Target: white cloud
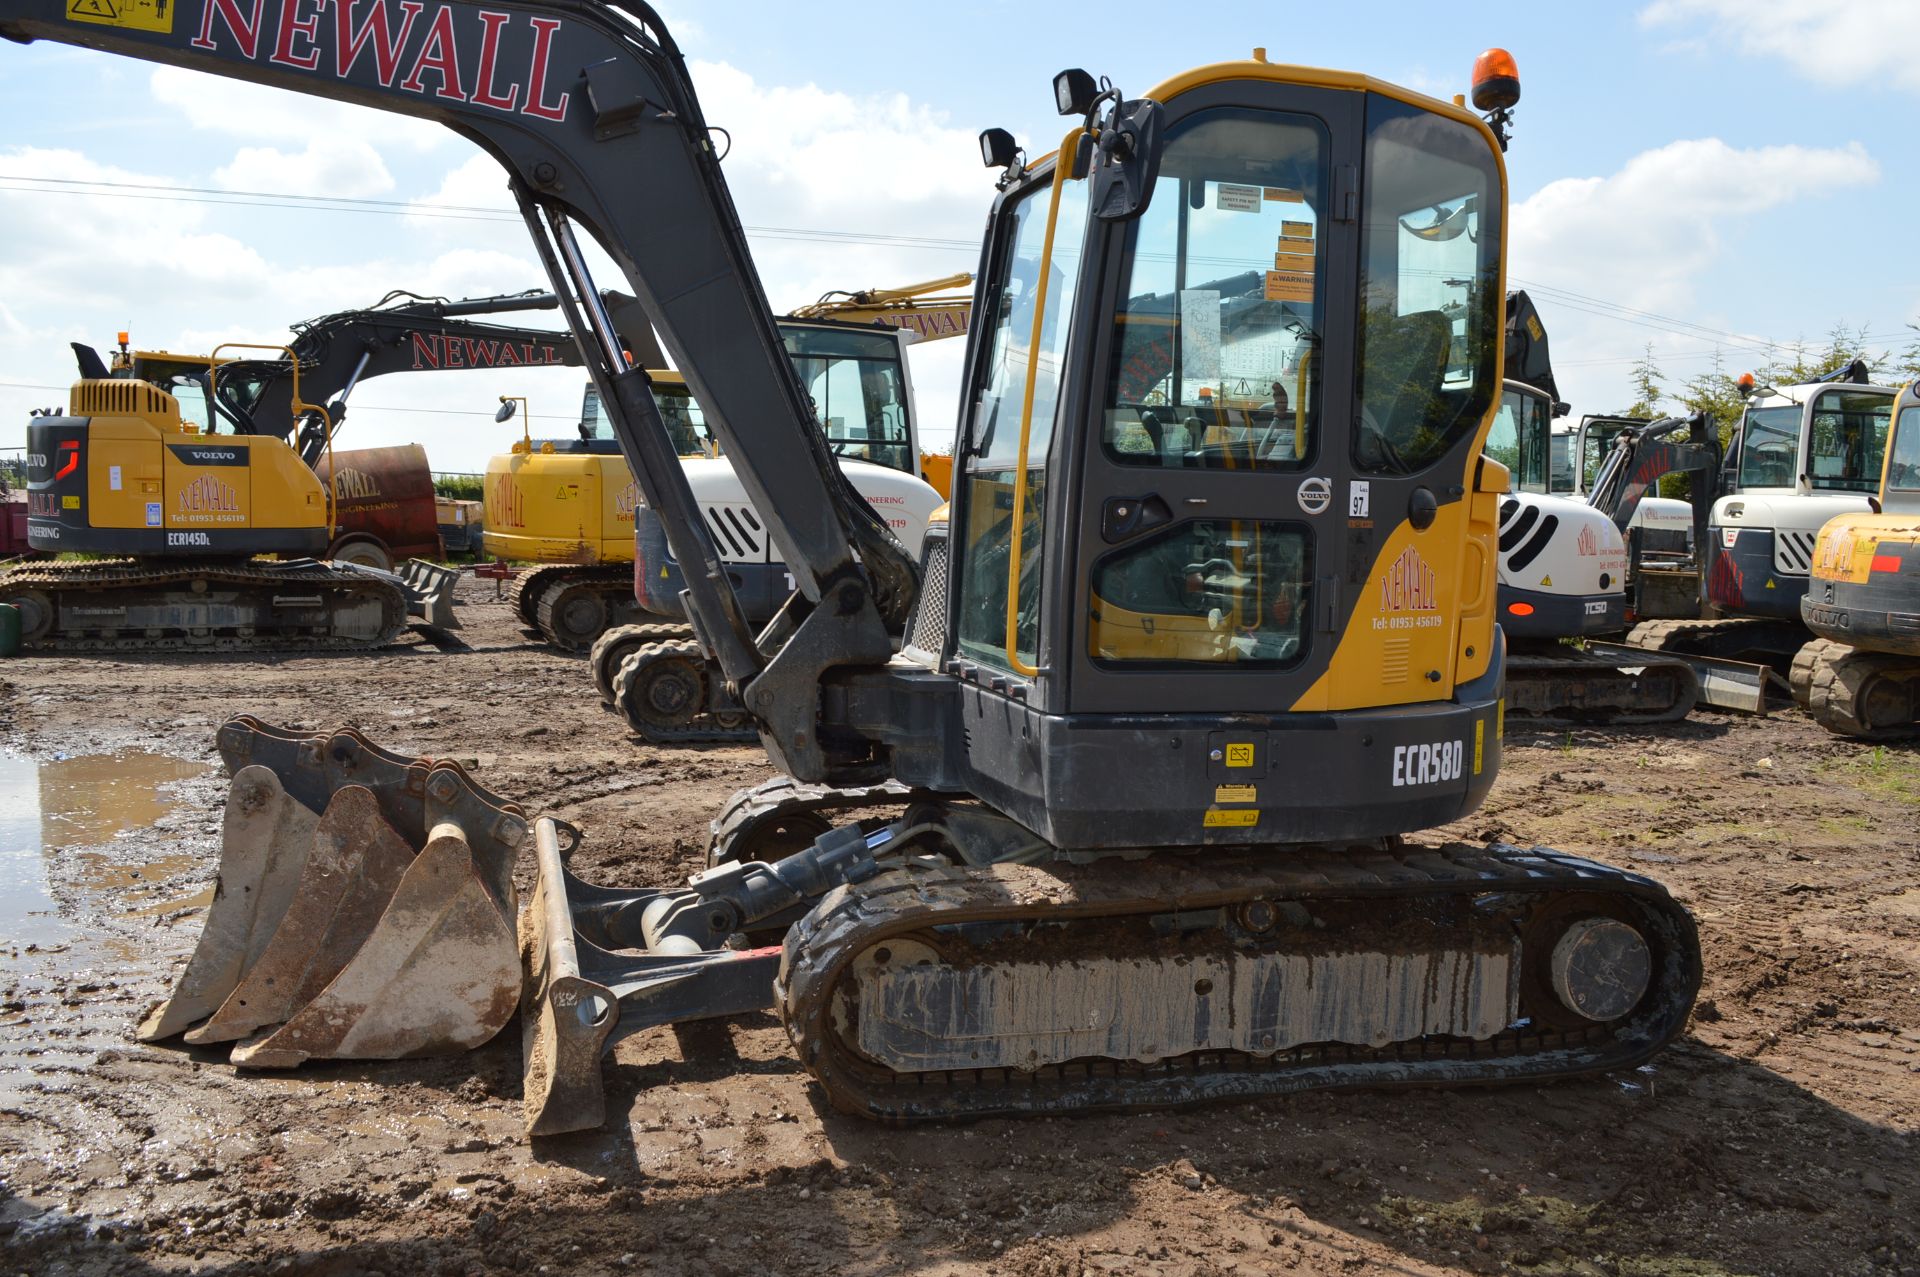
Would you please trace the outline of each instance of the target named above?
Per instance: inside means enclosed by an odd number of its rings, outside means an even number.
[[[302,153],[288,153],[273,147],[241,147],[231,162],[214,172],[215,183],[230,190],[325,194],[341,198],[367,198],[394,190],[395,182],[378,152],[361,138],[325,133],[311,137]]]
[[[180,111],[193,129],[280,145],[297,144],[314,138],[357,139],[370,145],[399,147],[416,153],[435,149],[455,137],[440,123],[176,67],[158,67],[151,73],[150,88],[155,101]]]
[[[1610,176],[1561,179],[1546,186],[1511,210],[1510,271],[1522,288],[1530,280],[1638,310],[1685,316],[1718,328],[1734,330],[1738,320],[1717,315],[1695,295],[1696,287],[1720,261],[1725,234],[1740,220],[1795,201],[1874,184],[1880,167],[1858,143],[1832,149],[1791,146],[1736,149],[1717,139],[1683,140],[1637,155]],[[1659,353],[1700,352],[1712,338],[1682,337],[1595,316],[1536,292],[1552,341],[1562,393],[1582,411],[1621,408],[1632,396],[1622,394],[1627,366],[1652,340]],[[1705,366],[1697,361],[1669,366],[1669,382],[1676,385]],[[1729,344],[1728,360],[1748,357]]]
[[[448,134],[437,126],[163,67],[149,81],[156,100],[180,112],[183,144],[161,176],[98,164],[77,151],[0,151],[5,171],[97,181],[359,195],[430,190],[407,217],[260,213],[157,195],[39,195],[0,190],[0,291],[17,323],[0,316],[0,380],[48,386],[47,390],[0,387],[0,414],[19,421],[28,407],[61,400],[73,372],[66,341],[102,343],[127,326],[141,347],[196,351],[225,340],[284,341],[291,320],[372,303],[392,287],[457,297],[515,291],[545,283],[506,192],[506,175],[490,157],[455,147],[427,155]],[[734,133],[725,170],[743,220],[751,226],[872,232],[872,244],[754,237],[753,250],[769,299],[780,309],[809,301],[828,290],[895,285],[972,268],[976,253],[899,243],[892,236],[976,241],[992,190],[992,175],[978,165],[974,134],[906,97],[771,86],[724,64],[700,64],[694,71],[709,119]],[[528,394],[549,429],[578,415],[578,371],[387,377],[357,393],[354,442],[420,440],[443,469],[476,469],[513,434],[492,425],[491,408],[500,393]],[[951,432],[962,342],[924,346],[911,356],[922,420],[935,443]],[[609,262],[589,247],[602,286],[625,287]],[[208,140],[233,159],[208,180],[206,155]],[[458,208],[501,209],[508,221],[469,220]],[[538,315],[531,323],[558,326],[558,315]]]
[[[1715,42],[1702,47],[1697,36],[1683,40],[1689,48],[1734,46],[1747,55],[1781,58],[1807,79],[1829,86],[1856,86],[1892,82],[1909,91],[1920,91],[1920,63],[1911,54],[1920,37],[1920,5],[1910,0],[1657,0],[1639,13],[1641,25],[1652,28],[1708,29]]]

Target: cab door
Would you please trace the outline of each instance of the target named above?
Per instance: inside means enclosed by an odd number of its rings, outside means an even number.
[[[1071,622],[1071,710],[1280,713],[1444,700],[1452,694],[1464,613],[1489,614],[1492,568],[1484,536],[1469,535],[1471,518],[1492,519],[1491,501],[1471,503],[1476,439],[1497,397],[1500,175],[1483,137],[1470,126],[1376,94],[1229,81],[1182,97],[1170,121],[1151,205],[1135,221],[1108,228],[1106,311],[1112,318],[1094,338],[1081,453],[1084,496],[1072,528],[1083,597]],[[1464,668],[1485,662],[1492,632],[1483,622]]]

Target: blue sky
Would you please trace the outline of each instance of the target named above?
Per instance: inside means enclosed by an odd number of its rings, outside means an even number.
[[[1514,207],[1510,273],[1533,290],[1552,333],[1562,392],[1582,412],[1624,407],[1631,365],[1650,341],[1671,385],[1708,368],[1717,346],[1730,373],[1763,359],[1765,342],[1820,341],[1837,322],[1867,328],[1877,349],[1904,348],[1920,315],[1920,279],[1898,245],[1919,178],[1908,157],[1920,66],[1904,56],[1920,35],[1920,5],[1907,0],[1673,0],[1617,5],[1350,4],[1345,6],[1106,4],[1100,6],[710,3],[666,14],[690,59],[708,116],[735,139],[726,168],[774,304],[796,305],[828,289],[895,284],[968,269],[992,185],[973,140],[980,127],[1008,126],[1037,154],[1058,139],[1049,79],[1061,67],[1079,64],[1135,93],[1182,69],[1267,47],[1271,59],[1362,71],[1440,95],[1464,90],[1474,55],[1496,43],[1516,54],[1525,87],[1509,161]],[[371,302],[393,287],[457,295],[518,290],[543,283],[493,164],[437,126],[43,43],[0,54],[0,418],[22,424],[30,407],[61,401],[74,372],[67,341],[105,345],[125,326],[141,345],[196,352],[222,340],[282,340],[289,321]],[[476,470],[516,432],[491,422],[498,394],[528,394],[539,425],[559,428],[578,414],[578,374],[483,372],[387,377],[359,390],[346,443],[422,441],[440,469]],[[925,433],[936,443],[951,434],[959,350],[951,341],[913,353]],[[199,191],[323,193],[394,204],[381,212],[250,206],[244,196]],[[195,189],[142,193],[86,185],[102,181]],[[870,242],[808,237],[818,231],[853,232]],[[22,441],[15,425],[0,430],[0,447]]]

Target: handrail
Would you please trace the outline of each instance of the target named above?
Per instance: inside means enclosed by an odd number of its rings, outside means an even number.
[[[1028,350],[1028,364],[1023,398],[1012,507],[1005,635],[1005,654],[1012,670],[1030,679],[1039,673],[1038,667],[1023,661],[1016,652],[1021,556],[1024,531],[1029,446],[1039,366],[1039,349],[1042,338],[1049,290],[1052,255],[1063,184],[1074,179],[1064,166],[1056,166],[1049,198],[1048,220],[1042,247]],[[1083,129],[1075,127],[1066,134],[1058,153],[1062,156],[1073,155]]]

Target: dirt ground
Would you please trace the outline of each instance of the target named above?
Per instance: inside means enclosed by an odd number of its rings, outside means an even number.
[[[31,1274],[762,1274],[988,1273],[1019,1277],[1242,1273],[1817,1274],[1920,1272],[1920,752],[1835,741],[1792,711],[1762,721],[1709,714],[1663,730],[1509,732],[1504,773],[1484,810],[1444,834],[1542,843],[1630,867],[1665,881],[1700,918],[1707,982],[1689,1033],[1651,1065],[1629,1073],[1540,1087],[1309,1096],[1194,1112],[898,1130],[826,1113],[771,1016],[634,1035],[607,1062],[609,1129],[528,1144],[521,1131],[518,1033],[460,1059],[236,1075],[219,1051],[136,1045],[130,1029],[192,947],[208,896],[225,779],[212,769],[214,729],[234,711],[307,728],[351,721],[394,750],[474,759],[485,784],[588,831],[575,867],[594,881],[673,883],[698,868],[707,820],[729,793],[769,774],[757,749],[643,750],[595,700],[581,661],[541,650],[481,584],[468,590],[464,652],[417,645],[367,658],[18,661],[0,665],[0,738],[18,830],[38,777],[40,850],[11,878],[16,935],[0,945],[0,1262]]]

